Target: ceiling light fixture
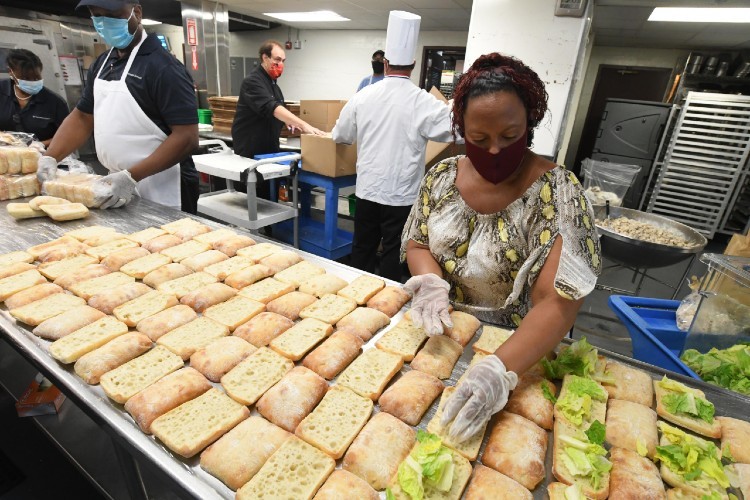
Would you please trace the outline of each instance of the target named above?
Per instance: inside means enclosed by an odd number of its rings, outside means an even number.
[[[680,22],[724,23],[750,23],[750,8],[689,8],[667,7],[655,7],[647,21]]]
[[[333,22],[350,21],[350,19],[344,17],[332,11],[327,11],[296,12],[274,13],[264,13],[264,15],[288,22]]]
[[[162,24],[162,22],[160,21],[144,18],[142,19],[141,20],[141,24],[145,26],[149,26]]]

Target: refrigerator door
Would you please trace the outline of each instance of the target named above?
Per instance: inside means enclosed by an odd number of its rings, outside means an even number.
[[[671,105],[658,102],[640,101],[617,99],[608,99],[602,118],[594,148],[592,152],[652,160],[656,153],[670,109]]]

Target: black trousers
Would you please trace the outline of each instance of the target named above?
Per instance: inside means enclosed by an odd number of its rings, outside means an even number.
[[[352,266],[367,272],[375,272],[377,250],[382,238],[383,249],[380,261],[379,275],[385,278],[401,282],[401,265],[399,257],[402,232],[412,206],[390,206],[362,199],[356,197],[356,206],[354,231],[351,260]]]
[[[189,176],[181,175],[181,209],[182,211],[190,214],[197,215],[197,204],[199,196],[199,180],[198,176]]]

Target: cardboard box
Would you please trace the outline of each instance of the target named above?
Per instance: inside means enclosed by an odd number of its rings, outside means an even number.
[[[50,414],[56,414],[65,399],[65,395],[40,373],[35,378],[21,397],[15,404],[18,416],[22,417],[43,415]]]
[[[356,161],[357,155],[356,144],[351,145],[337,144],[329,137],[304,134],[301,137],[302,163],[303,170],[320,174],[329,177],[340,177],[356,174]]]
[[[327,132],[331,132],[338,118],[340,113],[347,101],[345,100],[302,100],[300,103],[300,118],[314,127]]]
[[[335,144],[330,137],[325,137],[302,134],[301,139],[302,160],[303,170],[316,173],[330,177],[338,177],[356,174],[356,144],[350,145]],[[304,120],[317,128],[331,132],[346,101],[304,101],[300,102],[300,117]],[[453,143],[441,143],[428,141],[426,148],[425,161],[425,169],[427,170],[440,161],[446,158],[458,155],[465,154],[465,146]],[[430,93],[444,102],[448,102],[440,91],[433,87]]]

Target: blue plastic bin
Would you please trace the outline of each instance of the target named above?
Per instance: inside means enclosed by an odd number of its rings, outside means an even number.
[[[687,333],[678,329],[676,325],[676,312],[680,301],[616,295],[611,295],[609,299],[609,306],[628,329],[632,342],[634,358],[653,365],[700,380],[700,377],[678,358],[683,349]]]

